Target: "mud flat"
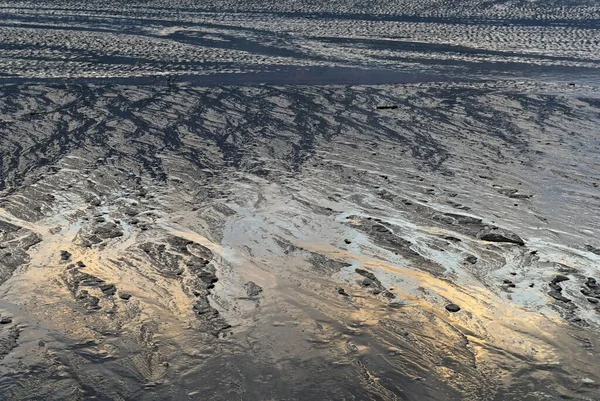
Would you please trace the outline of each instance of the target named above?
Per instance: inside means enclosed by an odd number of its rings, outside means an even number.
[[[0,40],[3,49],[0,109],[0,399],[205,400],[540,400],[597,400],[600,392],[600,237],[600,94],[597,9],[587,3],[494,7],[466,2],[428,7],[410,2],[374,3],[376,12],[365,13],[359,4],[340,4],[337,10],[302,2],[294,12],[288,2],[222,3],[201,8],[187,2],[155,2],[118,8],[108,0],[91,7],[62,2],[4,4]]]

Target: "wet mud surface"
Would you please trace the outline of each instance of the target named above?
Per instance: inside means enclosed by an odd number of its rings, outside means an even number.
[[[598,400],[600,392],[600,188],[600,75],[598,71],[600,9],[591,2],[505,3],[396,1],[389,3],[217,2],[201,6],[187,1],[118,4],[109,0],[88,6],[73,2],[1,3],[0,154],[0,400],[311,400]]]

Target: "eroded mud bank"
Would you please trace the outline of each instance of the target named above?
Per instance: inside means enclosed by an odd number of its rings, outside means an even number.
[[[598,144],[596,131],[600,118],[598,94],[594,87],[529,83],[430,83],[380,86],[232,87],[89,85],[4,85],[1,108],[0,315],[11,319],[0,326],[1,392],[6,399],[56,398],[85,399],[276,399],[536,400],[569,397],[592,400],[598,394],[598,246]]]

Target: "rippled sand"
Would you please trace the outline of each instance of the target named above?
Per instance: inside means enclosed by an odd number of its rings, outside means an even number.
[[[568,5],[559,19],[555,9],[519,6],[467,8],[396,1],[405,13],[378,1],[367,14],[359,4],[321,5],[303,3],[292,13],[287,2],[207,5],[204,9],[182,2],[130,5],[118,12],[108,0],[91,7],[60,2],[4,4],[0,40],[3,49],[0,109],[0,320],[0,399],[213,400],[597,400],[600,389],[599,348],[600,252],[600,164],[598,134],[600,122],[597,9],[593,4]]]

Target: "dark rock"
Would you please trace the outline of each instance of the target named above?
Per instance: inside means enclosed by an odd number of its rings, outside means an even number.
[[[261,287],[252,281],[248,281],[244,286],[245,289],[248,297],[253,298],[258,297],[263,291],[262,287]]]
[[[461,242],[461,239],[458,238],[453,236],[445,236],[444,239],[452,242]]]
[[[588,302],[589,302],[593,304],[598,304],[600,301],[600,300],[599,300],[596,298],[587,298]]]
[[[592,277],[588,277],[584,287],[581,289],[581,293],[587,297],[593,298],[600,299],[600,287],[597,283],[596,279]]]
[[[86,303],[90,309],[95,310],[100,309],[99,304],[100,300],[98,297],[92,296],[88,296],[86,300]]]
[[[174,249],[178,252],[185,254],[190,254],[188,247],[193,245],[194,243],[193,242],[180,237],[175,236],[168,238],[168,242],[171,246]]]
[[[95,227],[92,233],[102,239],[107,239],[120,237],[124,235],[123,231],[121,231],[119,226],[114,223],[110,222],[101,226]]]
[[[377,109],[382,110],[390,110],[397,109],[400,107],[396,105],[379,105],[378,104]]]
[[[553,290],[560,293],[561,291],[562,293],[562,288],[559,284],[552,282],[549,285],[552,289]]]
[[[509,195],[509,198],[516,199],[528,199],[532,197],[532,195],[522,194],[518,193],[514,193]]]
[[[12,323],[12,318],[10,317],[3,317],[1,318],[0,319],[0,324],[8,324]]]
[[[597,255],[600,255],[600,248],[598,248],[588,244],[588,245],[585,246],[587,251],[591,252]]]
[[[82,245],[86,247],[90,247],[93,245],[99,244],[102,243],[103,239],[96,235],[92,235],[82,241]]]
[[[203,297],[198,299],[196,304],[193,306],[193,310],[200,316],[209,317],[215,318],[219,316],[219,312],[210,305],[207,298]]]
[[[364,269],[356,268],[355,271],[358,274],[371,280],[372,282],[380,284],[379,280],[376,277],[373,273],[365,270]]]
[[[446,310],[453,313],[460,311],[461,309],[458,305],[451,303],[449,305],[448,303],[445,307]]]
[[[137,208],[128,206],[129,207],[125,208],[124,213],[128,216],[133,217],[139,214],[139,210]]]
[[[110,296],[114,295],[116,292],[116,286],[113,284],[107,284],[103,285],[99,285],[101,286],[99,287],[104,294]]]
[[[364,278],[361,284],[364,287],[370,287],[374,285],[375,284],[372,280],[368,278]]]
[[[60,253],[61,260],[66,261],[70,259],[72,255],[70,252],[62,250]]]
[[[86,267],[85,263],[81,261],[77,261],[79,262],[76,262],[77,267],[82,268]]]
[[[382,292],[382,295],[387,298],[395,298],[396,296],[396,295],[389,291],[386,290]]]
[[[345,290],[343,289],[345,288],[340,287],[336,287],[336,289],[338,293],[339,294],[345,296],[349,296]]]
[[[477,257],[473,255],[468,255],[465,260],[469,263],[473,264],[477,263],[478,259]]]
[[[352,241],[348,239],[346,239],[343,241],[347,244],[351,244]]]
[[[121,292],[120,291],[118,295],[119,297],[119,298],[124,300],[128,300],[130,299],[132,295],[128,293]]]
[[[552,290],[548,292],[548,295],[557,300],[563,302],[567,303],[571,302],[571,300],[563,296],[562,295],[560,292],[553,290]]]
[[[492,242],[502,242],[518,244],[518,245],[523,246],[524,242],[519,236],[514,233],[502,229],[496,228],[486,228],[478,233],[477,237],[482,240]]]
[[[198,272],[197,273],[197,277],[203,282],[208,285],[212,285],[218,282],[218,278],[214,269],[202,269]]]
[[[552,283],[555,284],[565,281],[567,281],[570,279],[566,276],[562,275],[558,274],[560,275],[556,275],[552,280]]]
[[[83,276],[79,279],[81,280],[79,284],[82,286],[96,286],[103,285],[105,282],[101,279],[90,275],[84,274],[81,275]]]

